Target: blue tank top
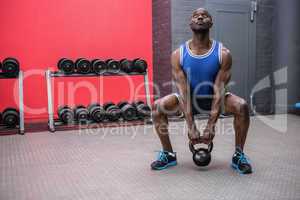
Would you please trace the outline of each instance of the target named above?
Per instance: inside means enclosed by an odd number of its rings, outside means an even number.
[[[191,94],[194,95],[201,96],[205,97],[213,95],[213,86],[222,61],[221,58],[222,43],[213,40],[211,49],[205,54],[201,55],[196,55],[192,53],[188,45],[188,41],[180,46],[180,64],[186,75],[187,79],[190,84]]]

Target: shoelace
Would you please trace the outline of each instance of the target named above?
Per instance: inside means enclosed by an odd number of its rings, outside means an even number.
[[[158,151],[159,153],[157,157],[157,161],[166,162],[168,162],[168,159],[166,153],[163,151]]]
[[[238,161],[239,163],[246,164],[250,164],[249,158],[243,153],[239,153],[240,156],[238,157],[240,157]]]

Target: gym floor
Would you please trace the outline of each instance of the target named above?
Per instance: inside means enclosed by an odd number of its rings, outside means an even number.
[[[178,157],[178,165],[163,171],[150,171],[150,165],[160,147],[159,141],[153,131],[151,125],[122,128],[91,129],[71,131],[63,131],[52,134],[48,132],[33,133],[22,136],[15,135],[0,137],[0,185],[0,200],[21,199],[50,199],[87,199],[139,199],[148,200],[161,199],[245,199],[276,199],[280,200],[293,199],[300,199],[300,152],[295,150],[299,148],[300,140],[299,134],[300,124],[300,117],[295,115],[287,115],[287,132],[283,133],[275,130],[256,117],[252,117],[245,151],[252,161],[254,168],[254,173],[250,175],[239,175],[230,168],[230,162],[234,147],[234,137],[231,127],[233,118],[220,119],[218,127],[223,127],[223,131],[218,132],[214,140],[215,146],[212,154],[213,160],[208,167],[200,169],[193,164],[192,156],[188,148],[188,144],[183,121],[170,123],[171,138]],[[197,126],[205,125],[205,120],[197,120]],[[284,119],[286,115],[279,115],[275,116]]]

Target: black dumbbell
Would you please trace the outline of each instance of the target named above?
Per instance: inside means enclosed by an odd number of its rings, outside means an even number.
[[[133,62],[131,60],[125,59],[121,59],[120,62],[120,68],[123,72],[128,73],[134,72],[133,71]]]
[[[91,62],[88,60],[84,58],[80,58],[76,60],[75,63],[75,68],[77,73],[86,74],[91,72]]]
[[[105,110],[99,105],[101,104],[95,103],[94,104],[90,104],[87,109],[88,109],[90,119],[91,119],[95,122],[100,122],[104,120],[105,120],[106,115],[105,114]]]
[[[202,167],[209,165],[209,164],[211,160],[211,152],[213,148],[213,142],[211,142],[208,146],[208,148],[201,148],[195,149],[194,145],[190,142],[189,143],[189,148],[193,155],[193,160],[196,165]]]
[[[2,72],[3,72],[5,76],[10,77],[16,77],[18,75],[20,68],[20,66],[18,60],[14,58],[9,57],[9,58],[4,59],[2,63]]]
[[[135,72],[142,73],[146,72],[147,68],[147,62],[145,60],[138,58],[136,59],[134,59],[133,62],[133,71]]]
[[[74,111],[74,116],[75,120],[79,123],[87,123],[89,118],[89,113],[86,107],[82,105],[79,105],[75,107],[73,111]]]
[[[135,107],[130,104],[126,101],[122,101],[118,103],[118,107],[120,108],[122,115],[123,119],[127,121],[131,121],[136,119],[137,117],[137,111]]]
[[[108,69],[107,67],[108,72],[113,73],[115,74],[120,72],[120,62],[116,60],[112,59],[109,59],[105,61],[107,65]]]
[[[91,61],[92,71],[93,72],[97,74],[102,74],[106,72],[107,70],[107,66],[106,62],[103,61],[99,59],[95,59]]]
[[[3,120],[3,124],[7,125],[6,126],[14,128],[15,127],[19,124],[19,111],[17,109],[13,108],[6,108],[3,112],[3,117],[2,115]]]
[[[110,121],[118,121],[120,119],[121,115],[121,111],[114,103],[110,102],[106,103],[103,106],[104,109],[106,114],[106,119]]]
[[[71,74],[75,72],[75,68],[74,63],[72,60],[66,58],[62,58],[58,61],[57,66],[59,70],[60,71],[66,74]]]
[[[60,106],[58,109],[57,113],[60,121],[64,123],[65,124],[69,124],[73,122],[74,118],[74,113],[72,109],[70,107],[66,106]]]
[[[137,111],[137,115],[139,119],[143,119],[148,118],[151,116],[151,108],[142,101],[136,101],[138,102],[134,102],[133,105],[136,109]]]

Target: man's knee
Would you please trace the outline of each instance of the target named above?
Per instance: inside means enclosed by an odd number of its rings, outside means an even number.
[[[161,103],[161,99],[158,99],[154,101],[153,108],[152,107],[153,112],[158,111],[159,111],[160,103]]]
[[[171,94],[172,95],[168,95],[159,99],[155,100],[153,107],[153,114],[159,115],[162,114],[167,115],[171,115],[175,113],[176,113],[179,108],[179,103],[178,99],[175,95]]]
[[[247,103],[244,99],[241,99],[240,103],[239,104],[239,110],[240,112],[239,113],[244,116],[247,115],[249,115],[249,107]]]
[[[152,115],[154,118],[159,116],[163,114],[161,111],[161,107],[160,109],[161,105],[161,101],[162,103],[161,99],[157,99],[156,101],[155,99],[152,110]]]

